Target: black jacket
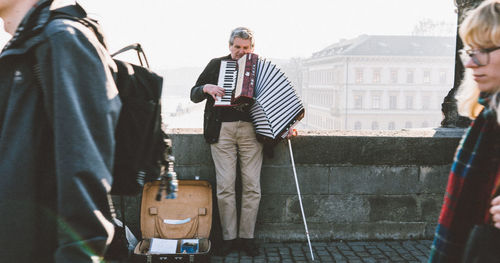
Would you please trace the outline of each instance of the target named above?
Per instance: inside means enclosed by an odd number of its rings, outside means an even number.
[[[114,131],[121,104],[113,78],[112,68],[116,66],[107,52],[91,31],[80,23],[68,20],[56,19],[48,23],[50,0],[40,0],[27,14],[19,26],[13,38],[5,47],[0,56],[0,232],[1,262],[91,262],[97,256],[102,255],[113,234],[108,191],[112,182],[111,171],[113,166],[114,140]],[[38,78],[35,72],[35,62],[39,65]]]
[[[212,84],[217,85],[219,75],[221,60],[227,60],[232,58],[228,55],[223,57],[212,59],[208,64],[200,75],[195,85],[191,90],[190,98],[195,104],[206,99],[204,114],[204,123],[203,127],[205,140],[211,144],[217,142],[219,137],[222,119],[221,118],[221,108],[215,107],[213,106],[215,102],[211,96],[203,92],[203,86],[206,84]]]

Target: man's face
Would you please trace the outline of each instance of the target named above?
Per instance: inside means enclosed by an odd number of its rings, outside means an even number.
[[[235,60],[239,59],[240,58],[244,55],[248,53],[252,53],[254,49],[253,47],[250,39],[243,39],[238,37],[234,37],[233,45],[228,46],[231,53],[231,58]]]

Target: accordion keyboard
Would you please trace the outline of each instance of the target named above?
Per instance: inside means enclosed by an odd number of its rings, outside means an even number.
[[[224,88],[224,93],[225,93],[223,97],[218,97],[214,105],[217,106],[231,106],[231,98],[236,85],[237,73],[237,61],[221,61],[221,64],[219,76],[218,86]]]

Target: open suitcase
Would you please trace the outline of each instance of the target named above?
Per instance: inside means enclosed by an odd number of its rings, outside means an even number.
[[[162,262],[209,262],[211,245],[209,238],[212,222],[212,188],[208,181],[201,180],[178,180],[177,199],[168,199],[162,198],[160,202],[156,200],[160,182],[150,182],[145,184],[142,195],[140,223],[142,239],[135,248],[132,257],[132,262],[149,262],[153,263]]]

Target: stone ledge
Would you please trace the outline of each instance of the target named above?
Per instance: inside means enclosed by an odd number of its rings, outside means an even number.
[[[307,131],[292,139],[292,145],[296,165],[437,165],[442,165],[451,163],[456,148],[465,129],[456,129],[438,128],[436,129],[423,129],[392,131]],[[200,129],[172,129],[169,133],[173,141],[173,150],[177,163],[181,165],[191,165],[212,166],[209,144],[205,143]],[[264,165],[290,165],[289,149],[285,141],[276,145],[274,157],[264,159]]]
[[[460,128],[424,128],[420,129],[413,129],[391,130],[378,130],[374,131],[370,130],[350,130],[346,131],[334,130],[299,130],[299,136],[332,136],[355,137],[441,137],[458,138],[462,137],[466,129]],[[174,128],[166,130],[168,134],[202,134],[203,130],[200,128]]]

